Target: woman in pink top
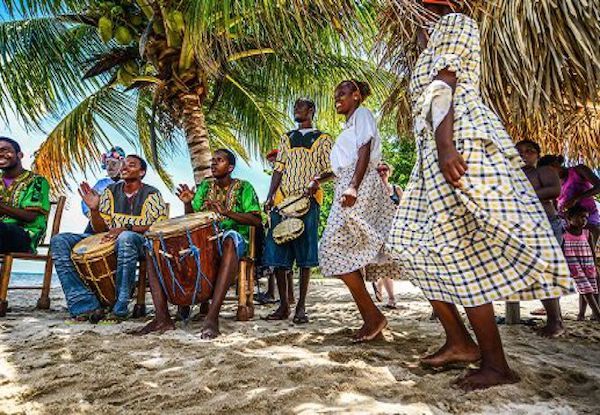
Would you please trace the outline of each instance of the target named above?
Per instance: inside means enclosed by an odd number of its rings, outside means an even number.
[[[564,159],[562,156],[545,156],[546,162],[558,171],[562,183],[560,196],[557,201],[559,213],[564,219],[567,210],[576,205],[579,205],[585,208],[589,214],[588,222],[586,228],[592,233],[592,249],[595,249],[597,243],[600,236],[600,215],[595,201],[593,197],[600,193],[600,178],[588,167],[584,165],[580,165],[573,167],[564,167]]]

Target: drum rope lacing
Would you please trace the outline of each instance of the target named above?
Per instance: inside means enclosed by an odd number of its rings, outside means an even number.
[[[196,265],[197,273],[191,307],[195,306],[198,293],[202,293],[202,287],[201,283],[202,279],[206,280],[212,292],[213,285],[202,271],[202,267],[200,259],[201,250],[192,242],[190,230],[186,227],[186,235],[189,247],[187,249],[180,251],[178,261],[181,262],[188,256],[193,255]],[[186,291],[176,278],[170,259],[174,257],[167,253],[167,247],[162,233],[158,234],[161,248],[160,253],[165,259],[173,284],[171,292],[175,293],[176,286],[183,295]],[[146,239],[146,247],[152,259],[153,264],[163,290],[167,293],[166,285],[153,250],[152,242]],[[221,242],[218,238],[218,242],[219,254],[221,251]],[[183,321],[186,325],[189,316]],[[213,224],[216,232],[216,225]]]

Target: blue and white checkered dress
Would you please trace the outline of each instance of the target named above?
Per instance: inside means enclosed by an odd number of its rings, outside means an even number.
[[[481,305],[499,299],[519,299],[523,300],[553,298],[570,292],[569,270],[544,211],[531,185],[522,171],[522,163],[512,141],[497,117],[483,102],[480,92],[480,48],[478,27],[472,19],[462,14],[450,14],[441,18],[435,27],[427,47],[419,58],[411,82],[410,92],[413,99],[413,117],[419,117],[428,87],[442,69],[447,68],[455,72],[458,80],[453,98],[454,120],[454,143],[468,165],[468,170],[462,180],[462,188],[454,188],[446,182],[438,166],[436,143],[430,128],[415,132],[417,143],[417,161],[397,212],[387,245],[393,256],[400,260],[406,272],[422,289],[427,298],[470,307]]]

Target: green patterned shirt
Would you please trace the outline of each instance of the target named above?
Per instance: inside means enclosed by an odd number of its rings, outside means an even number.
[[[4,182],[3,173],[0,173],[0,201],[10,207],[29,210],[39,213],[32,222],[23,222],[7,215],[0,215],[0,221],[7,224],[15,224],[21,227],[29,234],[31,241],[31,248],[32,252],[36,251],[38,245],[42,240],[46,231],[48,214],[50,210],[49,189],[49,184],[47,180],[41,176],[37,175],[30,171],[25,170],[23,173],[13,180],[7,188]]]
[[[255,213],[260,214],[261,209],[257,195],[253,187],[249,182],[242,180],[234,179],[231,185],[226,189],[219,188],[214,179],[205,179],[199,185],[192,201],[192,207],[195,213],[206,210],[204,205],[207,200],[218,200],[230,211],[236,213]],[[249,233],[249,226],[241,224],[226,216],[219,224],[221,230],[236,230],[248,243]]]

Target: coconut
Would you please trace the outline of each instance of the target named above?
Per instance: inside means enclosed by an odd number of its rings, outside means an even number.
[[[118,26],[115,31],[115,40],[122,45],[128,45],[133,39],[129,29],[123,26]]]
[[[98,31],[99,35],[103,42],[107,42],[112,38],[113,26],[112,21],[108,18],[103,16],[99,18],[98,25]]]

